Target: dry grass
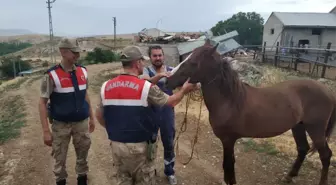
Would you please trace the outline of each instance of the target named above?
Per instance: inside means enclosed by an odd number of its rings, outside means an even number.
[[[2,144],[10,139],[18,137],[20,134],[20,129],[23,125],[24,127],[26,113],[25,112],[25,107],[23,97],[19,95],[15,95],[17,96],[12,96],[4,97],[0,100],[1,104],[0,109],[1,107],[0,118],[0,144]]]
[[[21,84],[28,80],[28,78],[26,77],[17,77],[11,80],[5,81],[4,81],[1,83],[0,88],[0,92],[16,89],[16,88],[20,87]]]

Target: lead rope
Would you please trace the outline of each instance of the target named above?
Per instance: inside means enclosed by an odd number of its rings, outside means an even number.
[[[188,122],[187,118],[188,114],[188,109],[190,104],[190,100],[196,101],[200,102],[198,119],[197,120],[197,125],[196,132],[194,136],[194,138],[191,143],[191,147],[192,149],[191,154],[187,162],[181,164],[186,165],[192,160],[194,154],[195,146],[198,141],[198,136],[200,129],[200,123],[202,108],[203,102],[203,98],[201,90],[196,91],[189,93],[186,100],[186,104],[185,115],[183,121],[181,125],[180,130],[175,140],[174,145],[176,148],[177,153],[179,154],[179,144],[178,140],[179,140],[181,134],[185,132],[187,129]]]

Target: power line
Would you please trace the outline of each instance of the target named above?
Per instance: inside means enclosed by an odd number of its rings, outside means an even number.
[[[114,27],[114,50],[116,50],[116,17],[113,17]]]
[[[51,55],[50,53],[51,58],[51,62],[54,63],[56,62],[53,54],[54,52],[53,40],[54,36],[53,29],[52,21],[51,8],[52,8],[51,4],[52,4],[57,0],[49,0],[46,2],[48,6],[47,5],[49,17],[49,28],[50,44],[50,49]]]

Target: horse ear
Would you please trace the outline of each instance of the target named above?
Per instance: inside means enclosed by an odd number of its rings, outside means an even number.
[[[218,43],[213,47],[212,51],[213,53],[216,52],[217,48],[219,45],[219,43]]]
[[[210,40],[211,39],[206,39],[205,42],[204,46],[210,46],[211,45]]]

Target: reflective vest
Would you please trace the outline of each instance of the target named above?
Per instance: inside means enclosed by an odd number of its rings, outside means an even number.
[[[50,114],[51,118],[58,121],[67,122],[76,122],[81,121],[89,117],[89,107],[88,103],[85,99],[87,87],[87,72],[86,68],[82,66],[76,65],[76,70],[71,72],[66,72],[60,65],[56,65],[48,70],[47,73],[52,80],[54,84],[53,91],[50,96]]]
[[[156,140],[158,129],[158,121],[155,113],[156,111],[154,107],[149,105],[147,100],[148,94],[152,84],[135,76],[126,74],[122,74],[114,78],[103,83],[101,90],[101,95],[104,112],[105,125],[109,140],[126,143],[135,143],[153,140]]]

